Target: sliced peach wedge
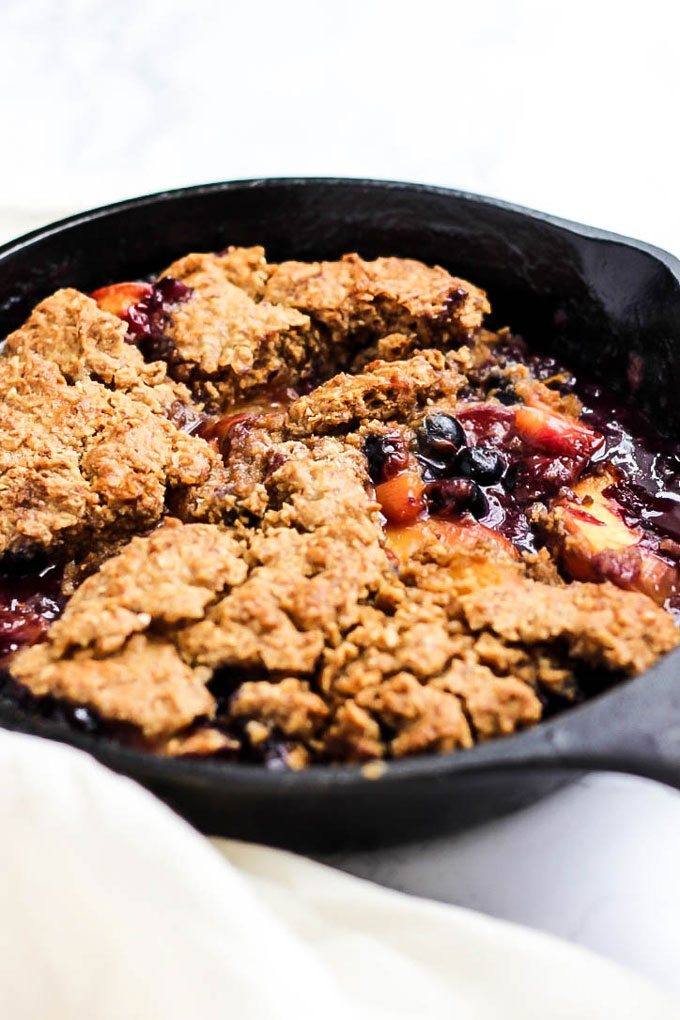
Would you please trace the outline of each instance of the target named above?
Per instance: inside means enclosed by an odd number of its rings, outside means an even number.
[[[512,558],[517,558],[518,554],[512,543],[498,532],[477,522],[466,515],[456,521],[432,518],[401,526],[388,526],[386,530],[386,546],[397,558],[401,563],[405,563],[427,544],[440,543],[450,552],[470,552],[479,547],[485,547],[506,555]]]
[[[375,490],[376,498],[380,504],[382,513],[391,525],[408,525],[413,523],[425,509],[424,491],[425,487],[420,475],[413,471],[405,471],[378,485]]]
[[[535,401],[531,406],[525,405],[518,407],[515,413],[515,431],[527,444],[553,456],[577,459],[590,458],[604,443],[604,437],[583,423],[560,413]]]
[[[405,578],[412,572],[417,578],[421,559],[426,564],[432,560],[445,568],[445,575],[440,577],[440,595],[451,600],[453,605],[456,599],[471,592],[512,579],[521,571],[519,555],[511,542],[499,533],[481,524],[468,515],[463,515],[457,521],[428,518],[407,526],[386,528],[386,547],[395,557]]]
[[[618,481],[615,470],[610,467],[600,474],[583,477],[573,489],[574,497],[562,498],[552,504],[549,542],[558,555],[564,569],[575,581],[599,581],[608,580],[625,589],[643,592],[662,605],[678,588],[678,569],[640,543],[644,532],[627,524],[621,506],[605,491]]]
[[[126,282],[106,286],[92,292],[91,296],[102,310],[123,318],[130,307],[136,304],[151,294],[152,288],[151,284],[135,282]]]

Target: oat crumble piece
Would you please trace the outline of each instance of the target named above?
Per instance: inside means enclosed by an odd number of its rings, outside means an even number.
[[[127,326],[116,316],[101,310],[93,299],[74,289],[61,289],[38,304],[24,324],[6,338],[4,354],[26,356],[31,352],[55,364],[67,382],[71,384],[88,380],[101,383],[112,389],[122,391],[169,417],[182,405],[188,405],[191,398],[187,387],[168,378],[166,365],[163,361],[146,362],[137,347],[126,341]]]
[[[142,531],[159,523],[165,511],[166,495],[203,482],[223,470],[213,449],[208,444],[177,429],[164,415],[159,414],[129,393],[113,390],[85,378],[69,384],[54,363],[28,349],[19,354],[0,357],[0,488],[3,511],[0,521],[0,552],[17,554],[63,547],[87,549],[96,535],[103,540]]]

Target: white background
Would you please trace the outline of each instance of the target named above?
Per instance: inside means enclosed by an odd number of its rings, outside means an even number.
[[[642,238],[680,254],[678,185],[679,18],[674,0],[552,3],[548,0],[482,0],[462,2],[239,2],[120,0],[0,0],[0,231],[7,235],[73,210],[147,191],[203,181],[266,175],[345,175],[417,180],[486,193]],[[623,777],[594,776],[523,814],[464,837],[371,858],[344,860],[345,865],[381,880],[546,928],[612,955],[680,990],[680,886],[676,861],[680,844],[680,797],[653,784]]]
[[[176,185],[247,176],[304,174],[366,176],[419,180],[498,196],[680,249],[680,205],[678,201],[678,4],[671,0],[569,0],[498,0],[379,2],[375,0],[216,2],[209,0],[0,0],[0,202],[33,208],[103,200]]]

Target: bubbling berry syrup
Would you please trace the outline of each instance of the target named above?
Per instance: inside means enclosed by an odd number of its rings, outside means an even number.
[[[60,590],[62,569],[60,564],[51,564],[33,573],[15,574],[7,572],[0,575],[0,671],[4,668],[13,654],[24,646],[35,644],[44,637],[51,623],[61,615],[66,600]]]
[[[147,294],[138,302],[129,306],[121,317],[127,322],[129,335],[134,341],[139,342],[150,340],[162,335],[167,324],[168,313],[173,307],[189,300],[192,290],[181,281],[171,277],[163,277],[151,285]]]

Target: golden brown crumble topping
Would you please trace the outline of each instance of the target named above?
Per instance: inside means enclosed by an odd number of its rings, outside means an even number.
[[[0,553],[30,554],[59,548],[82,549],[92,543],[143,531],[158,524],[166,511],[166,498],[224,472],[215,451],[205,441],[182,432],[146,400],[146,384],[141,398],[136,391],[114,390],[85,377],[70,384],[56,365],[28,347],[0,358],[0,489],[3,498],[0,519]]]

